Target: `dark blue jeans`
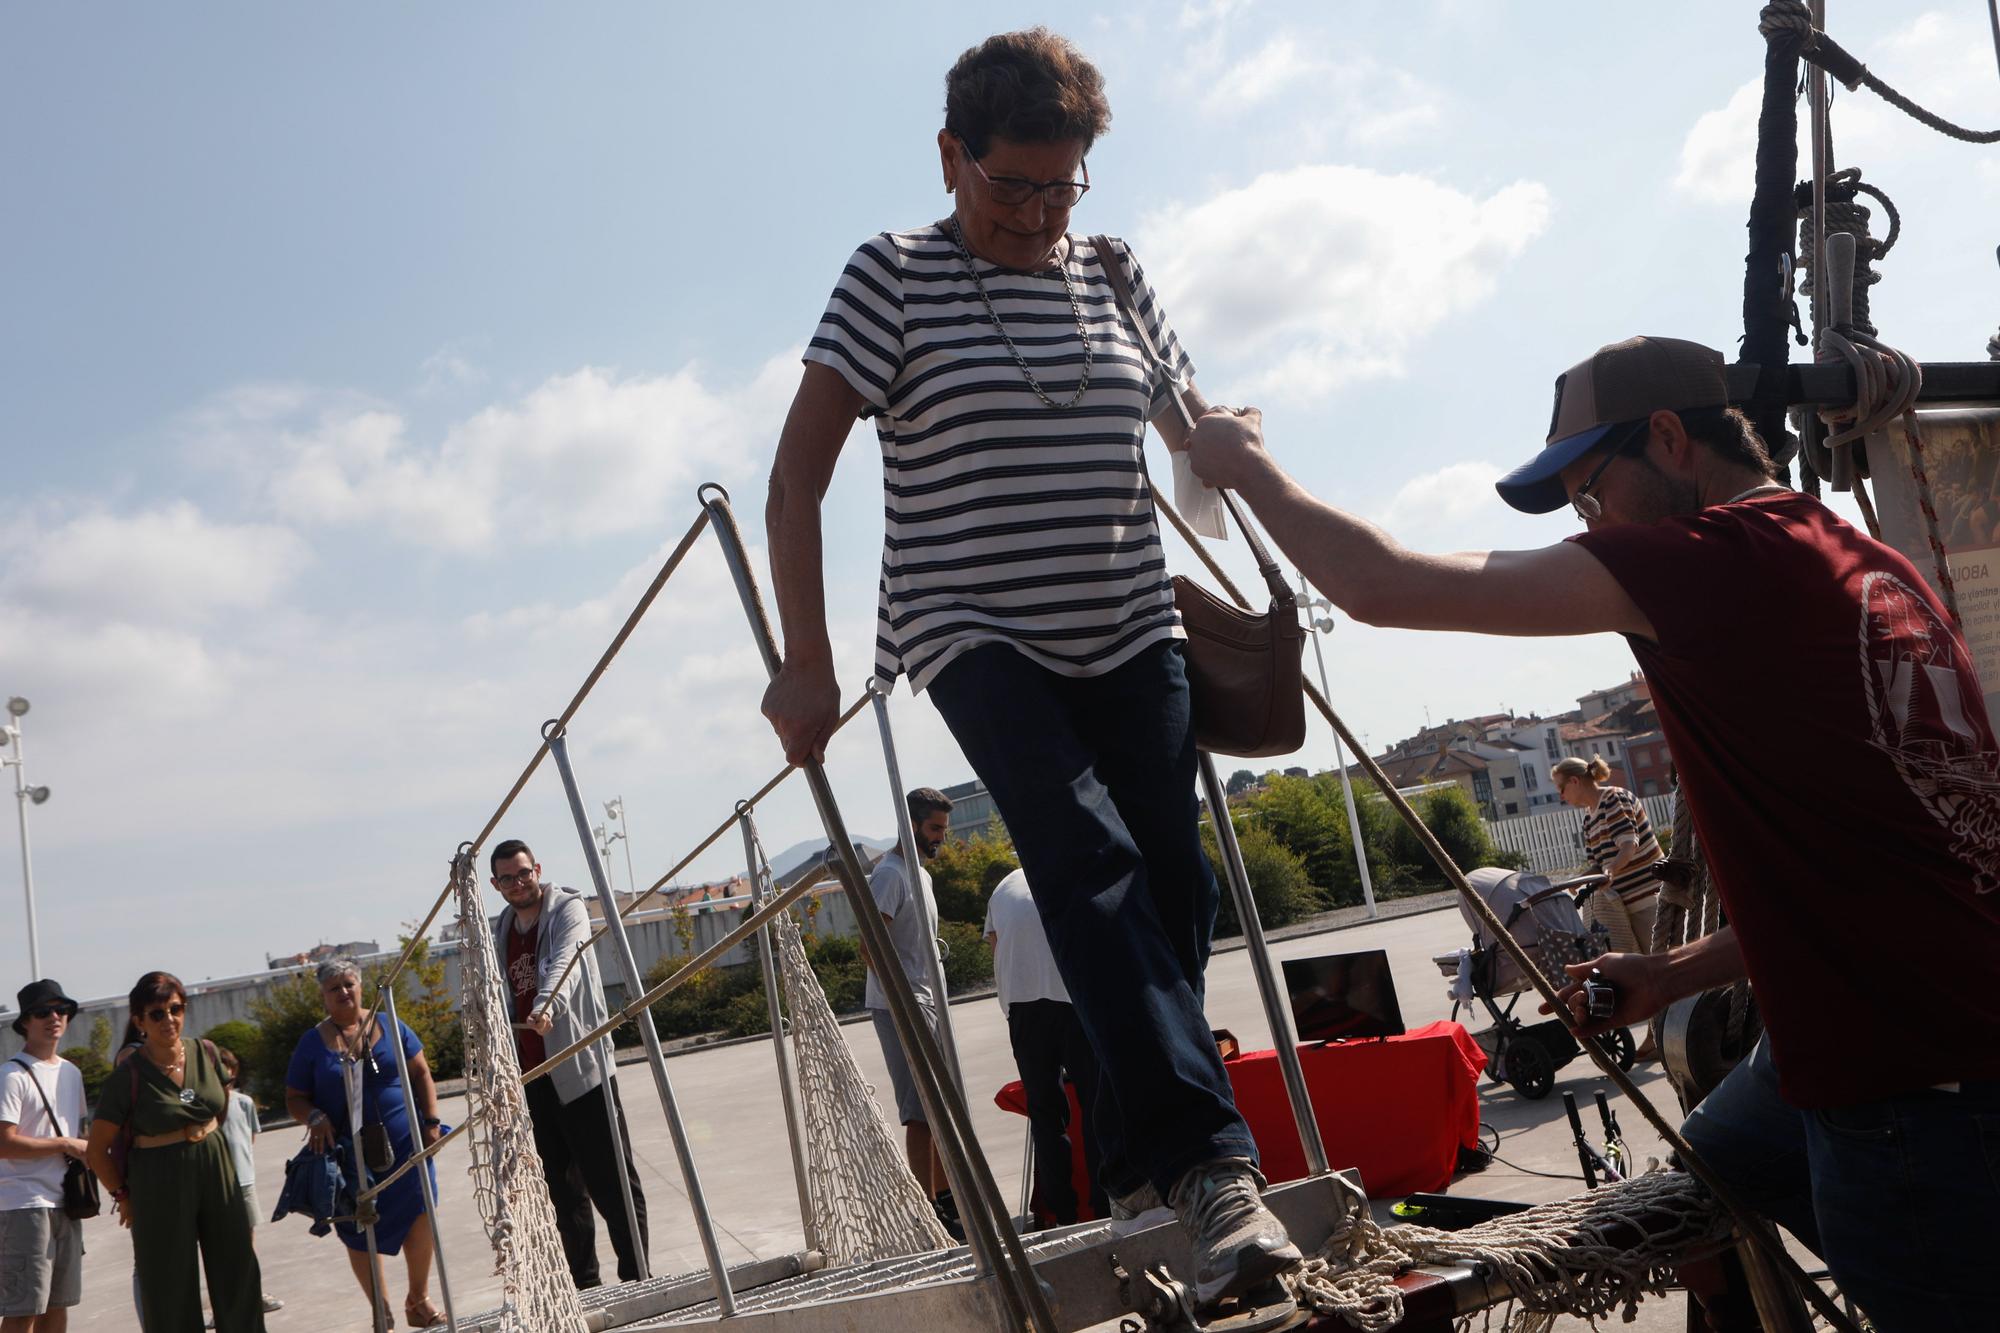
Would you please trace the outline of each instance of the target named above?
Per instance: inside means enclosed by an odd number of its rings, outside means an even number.
[[[1784,1227],[1826,1262],[1836,1284],[1883,1333],[1952,1333],[1996,1327],[1989,1265],[2000,1246],[2000,1083],[1966,1084],[1960,1092],[1925,1090],[1842,1108],[1802,1111],[1783,1101],[1767,1041],[1763,1040],[1694,1111],[1683,1126],[1684,1137],[1753,1210]]]
[[[929,692],[964,754],[992,796],[1011,836],[1065,985],[1103,1073],[1091,1115],[1108,1193],[1124,1195],[1150,1180],[1165,1197],[1187,1168],[1218,1157],[1257,1158],[1254,1140],[1238,1111],[1203,1009],[1203,985],[1219,891],[1199,838],[1196,763],[1182,648],[1177,642],[1155,645],[1109,673],[1083,679],[1057,675],[1004,644],[981,645],[962,654],[933,679]]]

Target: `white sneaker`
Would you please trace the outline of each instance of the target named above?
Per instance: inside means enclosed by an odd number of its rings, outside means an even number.
[[[1302,1255],[1277,1218],[1261,1203],[1260,1192],[1266,1182],[1248,1160],[1224,1157],[1190,1169],[1171,1191],[1171,1203],[1190,1239],[1194,1254],[1197,1307],[1205,1310],[1230,1297],[1240,1295],[1302,1261]]]
[[[1110,1201],[1110,1231],[1115,1236],[1122,1237],[1172,1220],[1173,1212],[1161,1198],[1156,1187],[1149,1182],[1129,1194],[1112,1197]]]
[[[284,1302],[280,1299],[266,1294],[263,1298],[263,1309],[265,1313],[274,1313],[284,1308]]]

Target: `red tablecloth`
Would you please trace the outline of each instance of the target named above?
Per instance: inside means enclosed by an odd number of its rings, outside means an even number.
[[[1386,1040],[1300,1046],[1299,1054],[1320,1132],[1335,1169],[1356,1168],[1369,1195],[1382,1198],[1441,1189],[1452,1179],[1460,1147],[1478,1146],[1479,1110],[1476,1084],[1487,1058],[1458,1022],[1438,1022]],[[1275,1049],[1245,1053],[1225,1062],[1238,1104],[1257,1142],[1265,1176],[1274,1183],[1305,1176],[1303,1149],[1289,1109]],[[994,1099],[1002,1109],[1026,1115],[1022,1086],[1017,1080],[1003,1087]],[[1072,1134],[1078,1197],[1088,1197],[1080,1137]],[[1072,1089],[1072,1125],[1079,1123]]]

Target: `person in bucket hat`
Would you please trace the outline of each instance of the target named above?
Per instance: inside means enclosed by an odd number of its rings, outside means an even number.
[[[81,1302],[82,1224],[65,1213],[63,1182],[69,1159],[81,1160],[85,1152],[85,1089],[80,1069],[58,1055],[58,1047],[79,1007],[56,981],[41,978],[20,989],[11,1030],[24,1038],[24,1048],[0,1066],[0,1327],[11,1333],[59,1333],[67,1327],[68,1309]]]
[[[1255,409],[1210,411],[1191,437],[1192,465],[1208,483],[1237,489],[1311,582],[1354,618],[1379,626],[1514,635],[1623,634],[1643,670],[1729,924],[1718,933],[1658,954],[1610,954],[1592,964],[1617,990],[1616,1010],[1585,1032],[1641,1021],[1674,1001],[1748,975],[1755,988],[1766,1034],[1683,1125],[1689,1144],[1750,1203],[1824,1258],[1837,1282],[1881,1330],[1972,1328],[1991,1315],[1983,1271],[2000,1210],[2000,1177],[1965,1165],[1991,1159],[1990,1125],[2000,1122],[2000,801],[2000,757],[1970,654],[1952,616],[1908,559],[1781,482],[1762,439],[1729,401],[1723,354],[1686,340],[1643,336],[1605,346],[1561,375],[1543,448],[1496,483],[1501,500],[1527,514],[1571,510],[1585,531],[1537,549],[1434,555],[1411,551],[1381,529],[1312,498],[1270,456]],[[1921,985],[1924,1019],[1916,1021],[1883,992],[1885,977]],[[1882,1206],[1896,1210],[1897,1228],[1879,1225]],[[1565,996],[1583,1019],[1576,981]]]

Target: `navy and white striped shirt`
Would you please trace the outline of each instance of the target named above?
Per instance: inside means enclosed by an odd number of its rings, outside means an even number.
[[[1074,677],[1105,673],[1160,640],[1181,637],[1142,453],[1147,420],[1170,403],[1168,379],[1149,365],[1122,318],[1095,246],[1071,236],[1063,263],[1076,290],[1094,357],[1088,391],[1072,409],[1050,408],[1028,386],[981,299],[964,256],[943,223],[871,238],[854,253],[803,356],[836,370],[866,401],[882,447],[885,481],[885,543],[878,608],[876,674],[887,683],[904,673],[918,692],[959,653],[979,643],[1004,642],[1055,672]],[[1061,405],[1074,396],[1084,357],[1076,320],[1057,270],[1025,274],[973,259],[1001,321],[1050,399]],[[1115,241],[1155,343],[1185,386],[1194,371],[1129,249]]]

